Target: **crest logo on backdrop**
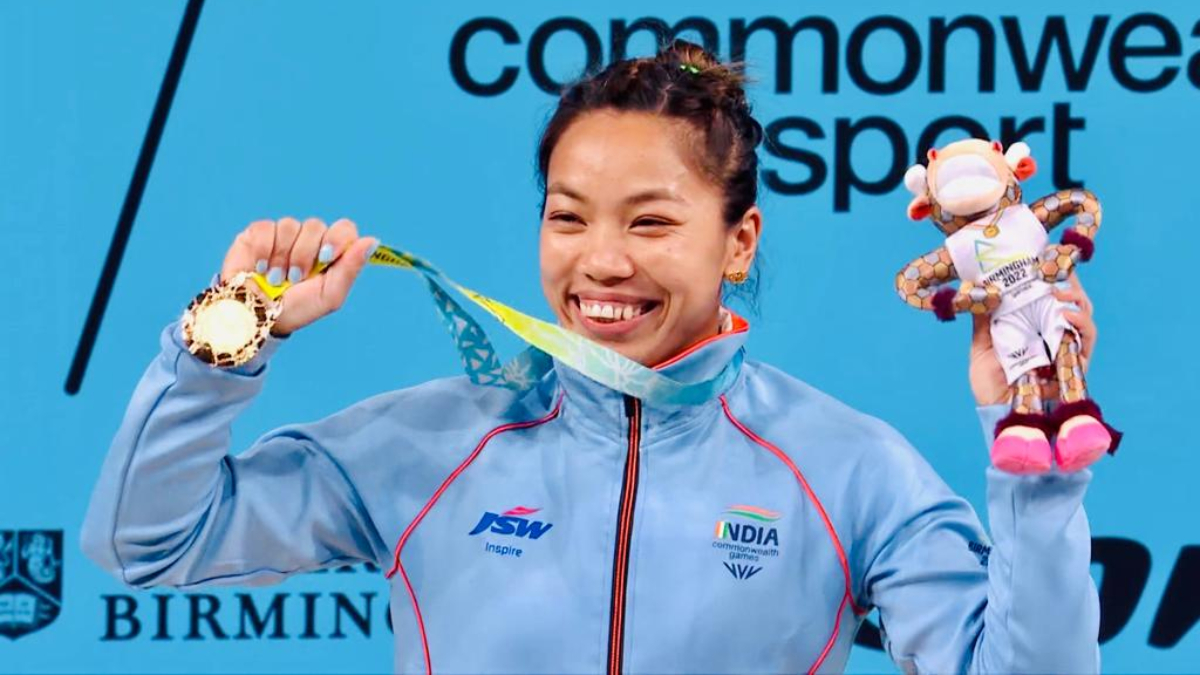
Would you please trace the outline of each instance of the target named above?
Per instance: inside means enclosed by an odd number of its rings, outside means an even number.
[[[59,615],[61,608],[62,578],[62,530],[0,530],[0,634],[14,640],[43,628],[53,622]]]

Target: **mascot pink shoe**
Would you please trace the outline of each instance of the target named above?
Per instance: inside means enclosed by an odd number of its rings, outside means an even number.
[[[1058,425],[1058,435],[1055,446],[1056,461],[1060,469],[1065,472],[1075,472],[1087,467],[1099,460],[1106,453],[1115,450],[1121,438],[1121,434],[1106,424],[1098,406],[1091,400],[1086,399],[1078,402],[1060,405],[1054,412],[1054,418]]]
[[[1021,415],[1013,413],[1007,416],[998,426],[994,443],[991,448],[991,459],[994,466],[1009,473],[1018,474],[1032,474],[1045,473],[1050,470],[1053,452],[1045,430],[1050,422],[1047,417],[1035,415]]]

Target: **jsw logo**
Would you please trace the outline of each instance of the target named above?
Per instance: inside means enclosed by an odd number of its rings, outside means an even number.
[[[552,528],[552,524],[539,521],[532,521],[524,517],[540,510],[519,506],[501,514],[486,512],[478,523],[468,535],[474,536],[489,530],[492,534],[507,535],[514,535],[520,538],[538,539]]]

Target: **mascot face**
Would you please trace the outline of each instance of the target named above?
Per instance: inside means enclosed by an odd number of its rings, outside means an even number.
[[[1011,173],[1002,154],[986,142],[976,139],[970,139],[951,144],[942,151],[934,153],[927,170],[928,189],[944,211],[957,216],[963,216],[990,211],[999,201],[1006,189]]]
[[[949,144],[941,149],[930,149],[928,153],[928,168],[919,164],[910,167],[905,177],[906,186],[915,195],[908,209],[910,219],[917,220],[932,217],[943,230],[955,230],[963,224],[989,213],[1000,207],[1006,197],[1012,198],[1016,182],[1031,177],[1037,168],[1025,143],[1014,143],[1005,153],[999,142],[968,139]]]

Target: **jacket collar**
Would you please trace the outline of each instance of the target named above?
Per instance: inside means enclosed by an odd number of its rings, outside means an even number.
[[[555,358],[554,369],[559,384],[566,397],[563,413],[603,435],[624,438],[627,433],[628,425],[624,393],[598,383]],[[731,321],[727,321],[723,332],[699,342],[654,368],[661,373],[682,382],[698,382],[716,377],[744,347],[749,331],[748,322],[729,311]],[[685,424],[710,409],[715,410],[717,405],[715,399],[699,405],[659,406],[642,405],[641,412],[644,434]]]

